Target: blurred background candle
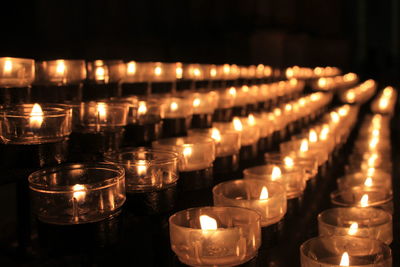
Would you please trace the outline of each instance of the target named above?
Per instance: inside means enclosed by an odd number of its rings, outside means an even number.
[[[31,100],[31,85],[34,80],[35,76],[35,64],[33,59],[14,58],[8,57],[0,57],[0,105],[8,104],[23,103],[29,103]]]
[[[231,122],[233,118],[233,109],[234,103],[236,96],[236,89],[235,87],[232,87],[228,88],[221,88],[217,91],[218,95],[218,103],[213,115],[213,122]]]
[[[192,98],[193,112],[191,123],[191,128],[212,128],[212,118],[213,114],[218,102],[218,94],[214,91],[210,91],[208,92],[189,92],[183,95]]]
[[[162,114],[162,107],[160,105],[158,100],[150,97],[146,97],[140,98],[131,97],[125,99],[130,102],[130,105],[127,124],[125,127],[124,142],[124,146],[128,146],[135,147],[141,146],[150,147],[152,142],[160,138],[162,133],[162,122],[161,118]]]
[[[319,236],[355,236],[359,237],[379,240],[389,245],[390,245],[393,239],[392,228],[392,218],[391,214],[383,210],[374,208],[358,208],[355,207],[351,208],[336,208],[325,210],[318,215],[318,220]]]
[[[93,61],[87,62],[87,75],[88,77],[83,90],[83,101],[89,101],[105,99],[113,97],[117,97],[121,95],[120,88],[120,84],[125,74],[126,70],[126,64],[124,64],[122,60],[97,60]]]
[[[91,101],[89,102],[82,102],[78,108],[79,110],[79,117],[74,121],[73,130],[70,139],[70,154],[71,160],[78,161],[102,161],[104,152],[117,151],[122,145],[124,132],[124,128],[127,123],[127,119],[130,103],[125,101],[113,101],[110,100],[102,102]]]
[[[397,90],[391,86],[387,86],[380,92],[372,102],[371,105],[371,111],[374,113],[382,114],[392,116],[394,111],[395,105],[397,101]]]
[[[58,59],[54,60],[36,62],[36,75],[32,90],[32,101],[36,102],[65,103],[69,102],[78,103],[82,100],[82,93],[83,83],[87,76],[85,61],[81,60]]]
[[[106,153],[105,159],[118,165],[125,169],[125,180],[127,195],[127,200],[128,208],[137,214],[160,214],[171,211],[175,207],[176,195],[176,185],[178,178],[178,154],[173,152],[163,151],[144,148],[138,148],[132,149],[131,148],[116,152]]]
[[[140,62],[133,61],[129,61],[125,63],[125,73],[121,85],[121,96],[129,96],[146,95],[150,93],[150,87],[147,80],[144,79],[144,75],[145,67],[144,63]]]
[[[201,207],[181,211],[172,215],[169,219],[171,245],[172,249],[182,263],[192,266],[232,266],[244,263],[255,257],[261,244],[260,229],[260,217],[258,213],[252,210],[236,207]]]
[[[190,129],[188,133],[189,136],[197,136],[195,135],[205,136],[214,140],[215,146],[216,156],[215,160],[213,164],[214,182],[215,183],[222,181],[239,177],[241,175],[238,173],[239,165],[240,135],[240,134],[232,130],[221,131],[216,128],[212,128],[208,129]]]

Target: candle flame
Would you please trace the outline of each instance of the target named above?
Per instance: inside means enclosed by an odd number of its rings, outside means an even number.
[[[136,72],[136,62],[134,61],[130,61],[132,62],[127,63],[127,73],[131,75],[134,75]]]
[[[40,128],[43,122],[43,116],[44,114],[41,107],[38,103],[35,103],[33,106],[31,111],[29,121],[30,119],[30,127],[32,128],[36,128],[36,129]]]
[[[80,184],[75,184],[77,185],[74,185],[72,189],[73,189],[74,193],[73,194],[73,198],[77,200],[75,201],[81,201],[85,198],[86,194],[86,188],[85,186]]]
[[[253,114],[249,114],[248,119],[248,124],[252,126],[253,126],[257,123],[256,122],[255,118]]]
[[[249,87],[247,85],[243,85],[241,89],[242,89],[242,91],[246,93],[249,92]]]
[[[292,111],[292,105],[290,104],[286,104],[285,107],[285,111],[288,112]]]
[[[162,68],[159,66],[157,66],[156,68],[155,66],[154,73],[156,76],[160,76],[162,73]]]
[[[312,128],[309,132],[309,142],[314,143],[318,141],[318,137],[316,131],[313,129]]]
[[[292,158],[288,156],[287,155],[284,159],[285,166],[289,168],[293,168],[294,166],[294,162]]]
[[[142,176],[146,174],[147,173],[147,169],[146,162],[145,160],[138,160],[137,173],[140,176]]]
[[[308,141],[307,139],[303,139],[300,146],[300,151],[303,152],[307,152],[309,149]]]
[[[98,66],[97,68],[96,66],[95,75],[95,79],[98,80],[105,80],[105,70],[103,66]]]
[[[373,167],[375,166],[375,163],[378,157],[379,156],[375,153],[371,155],[368,159],[368,166]]]
[[[188,157],[192,155],[192,147],[184,147],[183,151],[183,155],[186,157]]]
[[[268,199],[269,197],[269,195],[267,187],[264,186],[261,191],[259,199],[262,200]]]
[[[341,258],[340,265],[341,266],[350,266],[350,262],[348,253],[346,252],[344,252]]]
[[[107,115],[106,106],[106,105],[107,104],[99,102],[101,103],[97,103],[97,109],[98,119],[104,121],[102,120],[106,120]]]
[[[8,74],[11,73],[13,66],[12,61],[10,59],[6,59],[8,60],[5,60],[4,64],[4,68],[3,70],[4,74]]]
[[[239,118],[235,117],[233,120],[233,125],[235,130],[237,131],[241,131],[243,130],[243,126]]]
[[[233,96],[236,96],[237,92],[235,87],[230,87],[229,90],[229,94]]]
[[[368,194],[364,194],[361,199],[360,202],[360,206],[363,207],[367,207],[368,205],[368,203],[369,199]]]
[[[281,169],[277,166],[274,166],[272,171],[271,178],[272,181],[275,181],[280,179],[282,175]]]
[[[320,88],[324,88],[327,84],[327,79],[325,78],[319,78],[318,81],[318,87]]]
[[[217,221],[213,218],[209,216],[205,215],[202,215],[199,217],[201,229],[204,230],[217,230],[218,226],[217,225]]]
[[[170,105],[171,112],[172,111],[176,111],[178,108],[178,104],[176,102],[172,102]]]
[[[339,115],[338,114],[338,113],[333,111],[333,112],[330,113],[331,120],[335,123],[338,123],[340,119]]]
[[[65,71],[66,67],[64,61],[65,60],[57,60],[56,63],[56,73],[59,75],[63,75]]]
[[[356,97],[356,92],[355,94],[354,90],[348,90],[348,92],[346,94],[346,100],[351,103],[353,103],[354,102]]]
[[[199,77],[201,73],[200,69],[196,68],[193,69],[193,74],[195,77]]]
[[[371,177],[367,177],[364,183],[365,186],[370,187],[373,185],[373,181]]]
[[[358,231],[358,224],[359,223],[355,222],[351,224],[348,232],[349,235],[355,235]]]
[[[143,115],[147,113],[147,106],[145,101],[141,101],[139,102],[138,111],[138,115]]]
[[[385,98],[381,98],[379,101],[379,108],[381,109],[385,109],[387,108],[389,104],[389,100]]]
[[[193,107],[199,107],[201,102],[202,101],[198,98],[195,98],[193,101]]]
[[[368,167],[367,174],[370,178],[371,177],[373,176],[375,172],[375,168],[374,167],[370,167],[369,169]]]
[[[183,69],[180,65],[178,66],[177,66],[175,70],[176,76],[177,79],[181,79],[183,76]]]
[[[221,136],[220,132],[217,128],[213,128],[212,131],[211,137],[217,142],[220,142],[221,140]]]

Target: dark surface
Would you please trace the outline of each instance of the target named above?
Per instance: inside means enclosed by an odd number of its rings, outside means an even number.
[[[7,104],[13,104],[30,103],[31,91],[31,87],[11,87],[3,88],[5,87],[0,87],[0,105]]]
[[[202,129],[211,128],[213,120],[212,119],[212,114],[193,114],[191,122],[191,128],[197,128]]]
[[[162,133],[162,137],[165,138],[173,137],[186,136],[190,125],[191,120],[191,116],[187,118],[164,118],[163,120]]]
[[[72,85],[36,85],[32,86],[31,91],[31,102],[48,103],[59,103],[72,102],[79,103],[82,99],[82,84],[76,84]]]
[[[161,137],[162,129],[162,120],[157,121],[151,122],[143,124],[129,124],[125,126],[124,140],[123,145],[132,147],[139,146],[151,147],[151,142],[156,140]]]
[[[98,84],[100,83],[87,82],[84,86],[82,90],[82,101],[92,101],[106,99],[114,97],[117,97],[121,95],[119,83],[115,82],[111,83]]]
[[[233,118],[233,112],[232,108],[218,108],[214,111],[213,118],[213,122],[231,122]]]

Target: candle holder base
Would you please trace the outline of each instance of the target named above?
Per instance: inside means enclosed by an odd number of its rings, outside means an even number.
[[[238,172],[239,168],[239,155],[237,154],[233,154],[235,155],[231,155],[222,157],[217,157],[214,162],[213,165],[214,180],[214,184],[217,184],[224,181],[233,180],[239,178],[241,174]]]
[[[162,122],[160,121],[143,124],[129,124],[125,126],[124,141],[124,146],[129,147],[138,147],[142,146],[147,147],[151,147],[151,142],[156,140],[160,138],[162,129]]]
[[[162,128],[162,137],[164,138],[168,138],[185,136],[187,135],[187,131],[190,125],[190,120],[192,119],[186,118],[165,118],[161,121],[163,121]]]
[[[233,118],[233,113],[232,108],[219,108],[215,110],[213,116],[213,122],[231,122]]]
[[[31,88],[29,87],[11,87],[3,88],[5,87],[0,87],[0,105],[19,104],[26,103],[30,103],[31,93]]]
[[[211,128],[212,126],[212,114],[193,114],[191,122],[191,127],[189,128],[196,129],[204,129]]]
[[[284,221],[282,220],[274,224],[264,227],[261,228],[261,234],[262,240],[261,249],[269,248],[277,245],[281,239],[282,237],[284,225]]]

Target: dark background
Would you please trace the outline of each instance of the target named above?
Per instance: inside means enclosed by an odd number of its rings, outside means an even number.
[[[31,57],[37,59],[72,58],[97,59],[131,59],[141,61],[177,61],[221,64],[226,63],[248,64],[263,63],[279,67],[295,65],[307,66],[332,65],[340,67],[347,71],[354,71],[365,76],[388,82],[394,81],[399,70],[400,32],[400,4],[398,0],[381,0],[377,1],[359,0],[198,0],[144,0],[140,1],[124,0],[32,0],[24,2],[16,1],[2,1],[0,21],[1,33],[0,56]]]

